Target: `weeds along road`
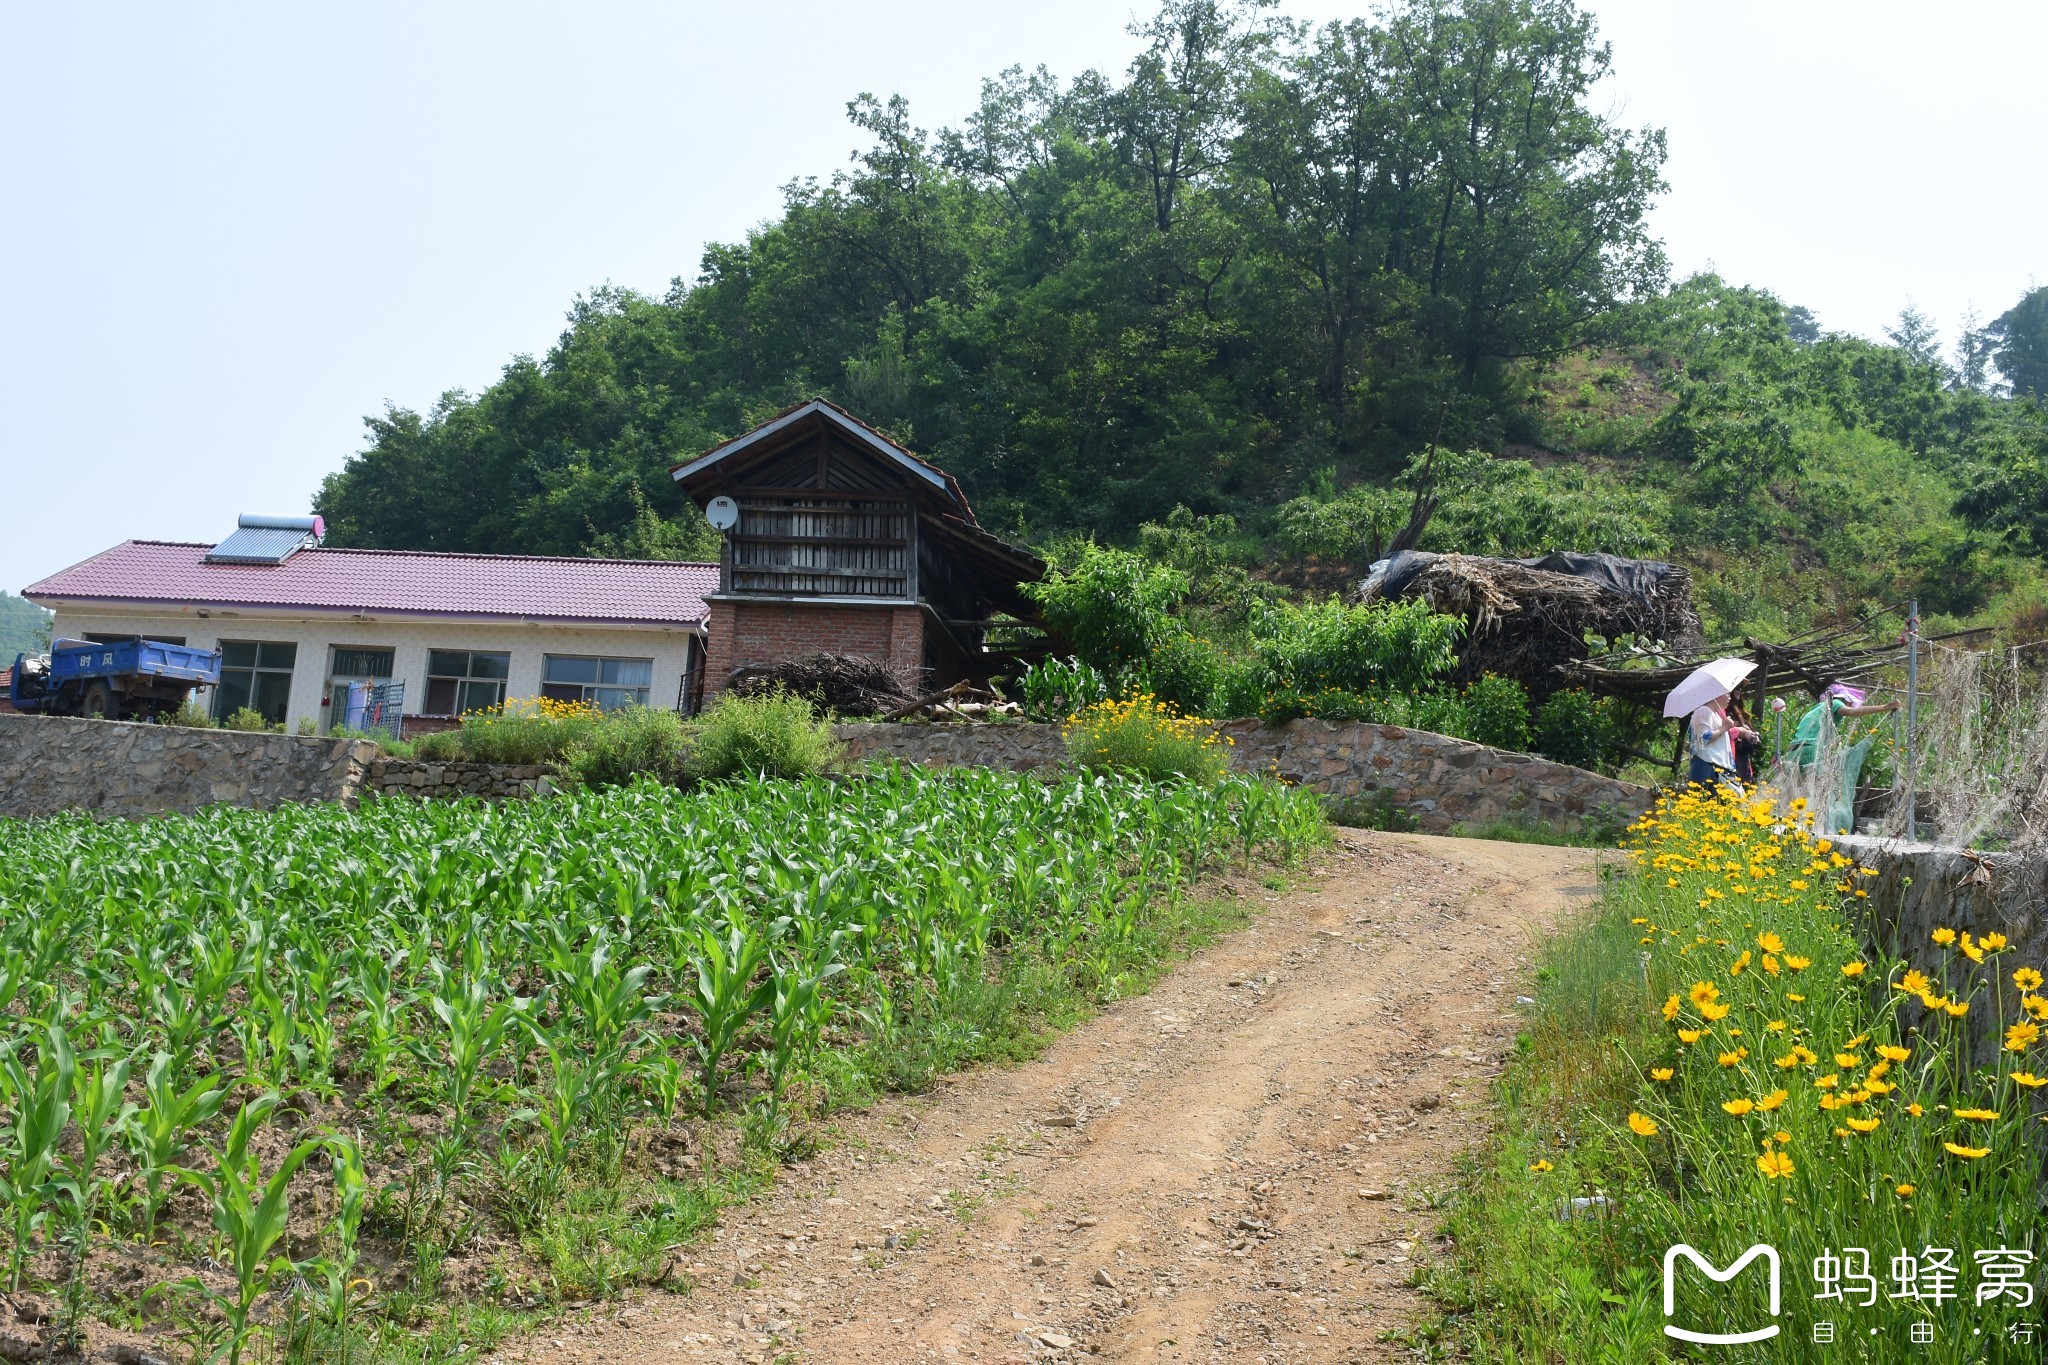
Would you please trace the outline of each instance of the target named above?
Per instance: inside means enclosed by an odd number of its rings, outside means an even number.
[[[1339,1362],[1413,1358],[1383,1338],[1427,1316],[1410,1278],[1434,1254],[1431,1194],[1451,1185],[1457,1153],[1484,1134],[1486,1086],[1513,1037],[1532,944],[1596,891],[1595,855],[1587,850],[1347,831],[1320,871],[1279,894],[1249,883],[1261,914],[1141,995],[1114,1005],[1026,1065],[959,1077],[931,1095],[847,1117],[830,1149],[783,1176],[775,1193],[727,1214],[710,1240],[683,1253],[694,1291],[609,1306],[494,1353],[495,1361],[676,1362],[1122,1361]]]

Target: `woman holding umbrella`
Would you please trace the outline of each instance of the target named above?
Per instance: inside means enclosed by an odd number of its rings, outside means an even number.
[[[1704,787],[1724,786],[1739,795],[1743,792],[1735,773],[1735,740],[1757,738],[1756,732],[1732,719],[1727,712],[1732,693],[1756,666],[1748,660],[1720,659],[1698,668],[1668,695],[1664,708],[1665,717],[1689,716],[1690,761],[1689,782]]]

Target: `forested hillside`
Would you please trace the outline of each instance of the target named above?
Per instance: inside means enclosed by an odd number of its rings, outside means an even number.
[[[50,613],[19,597],[0,591],[0,668],[9,667],[18,653],[33,653],[48,649]]]
[[[489,390],[370,419],[370,444],[327,481],[318,500],[336,544],[629,555],[702,554],[705,534],[669,485],[667,467],[813,393],[832,396],[956,473],[992,529],[1044,546],[1073,531],[1190,554],[1299,586],[1335,584],[1367,563],[1409,506],[1403,475],[1420,451],[1440,447],[1445,500],[1427,544],[1518,553],[1567,546],[1670,555],[1698,568],[1710,626],[1774,630],[1918,592],[1940,613],[1969,617],[2030,601],[2048,531],[2048,288],[1948,346],[1909,311],[1888,345],[1824,333],[1806,311],[1708,277],[1672,284],[1644,215],[1663,186],[1664,133],[1616,126],[1590,91],[1609,61],[1591,21],[1565,0],[1435,0],[1312,30],[1256,5],[1170,0],[1142,30],[1148,49],[1122,76],[1005,71],[960,124],[927,133],[900,100],[860,96],[848,107],[868,146],[830,182],[792,181],[781,218],[705,252],[697,275],[658,299],[610,289],[580,300],[548,355],[516,358]]]

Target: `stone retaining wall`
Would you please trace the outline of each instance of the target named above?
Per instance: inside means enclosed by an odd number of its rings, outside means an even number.
[[[1270,728],[1253,721],[1229,722],[1220,728],[1233,740],[1232,764],[1243,771],[1269,772],[1338,800],[1385,804],[1404,811],[1425,832],[1441,832],[1459,824],[1516,818],[1573,828],[1590,818],[1621,823],[1647,809],[1655,795],[1652,789],[1550,761],[1417,730],[1364,723],[1305,719]],[[1058,726],[1026,723],[901,725],[868,723],[837,727],[851,760],[886,756],[927,765],[977,765],[1023,770],[1056,767],[1067,761]]]
[[[28,817],[78,809],[104,815],[137,816],[190,811],[218,803],[267,808],[294,801],[346,801],[354,798],[376,749],[372,743],[339,739],[225,731],[35,715],[0,715],[0,816]]]
[[[2001,1019],[2006,1025],[2024,1016],[2010,974],[2020,965],[2048,971],[2048,858],[1973,851],[1860,836],[1840,836],[1833,841],[1847,855],[1876,870],[1876,876],[1858,881],[1867,894],[1861,929],[1868,945],[1923,971],[1954,998],[1968,998],[1968,979],[1978,976],[1996,982],[2003,1007],[1984,997],[1974,1001],[1966,1022],[1977,1046],[1976,1062],[1985,1063],[1997,1050]],[[2010,945],[1981,967],[1931,941],[1932,931],[1942,926],[1980,938],[1992,932],[2004,934]],[[1905,1025],[1919,1024],[1923,1010],[1916,1000],[1901,1001]]]
[[[370,762],[360,788],[363,793],[445,799],[473,796],[489,799],[516,799],[539,795],[551,790],[548,767],[464,762],[436,762],[379,756]]]

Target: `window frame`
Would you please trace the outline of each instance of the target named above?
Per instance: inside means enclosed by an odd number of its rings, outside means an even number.
[[[543,654],[539,695],[545,699],[595,705],[601,710],[614,710],[628,703],[648,707],[652,695],[654,660],[650,657],[604,656],[572,654]],[[551,678],[556,662],[595,664],[595,678],[589,681]],[[645,682],[635,684],[606,679],[607,665],[637,665],[645,667]],[[633,693],[628,701],[607,704],[598,694]]]
[[[267,640],[216,640],[222,659],[219,683],[214,687],[213,718],[222,722],[240,706],[247,706],[262,713],[269,724],[283,724],[289,714],[290,698],[299,642]],[[280,678],[283,691],[274,716],[257,702],[267,689],[262,686],[262,678]],[[291,662],[281,668],[265,662],[265,650],[280,647],[291,650]],[[229,664],[227,657],[230,646],[248,646],[254,651],[249,665]],[[231,675],[245,676],[238,706],[228,706]]]
[[[426,689],[422,702],[424,715],[459,717],[473,710],[502,707],[506,699],[513,651],[496,649],[443,649],[430,647],[427,652]],[[480,654],[504,661],[504,672],[496,676],[477,673],[474,662]],[[464,671],[460,673],[437,672],[435,667],[436,656],[455,655],[462,655]],[[472,689],[487,684],[495,689],[495,700],[483,708],[470,705]],[[435,709],[436,682],[451,684],[452,710]]]

